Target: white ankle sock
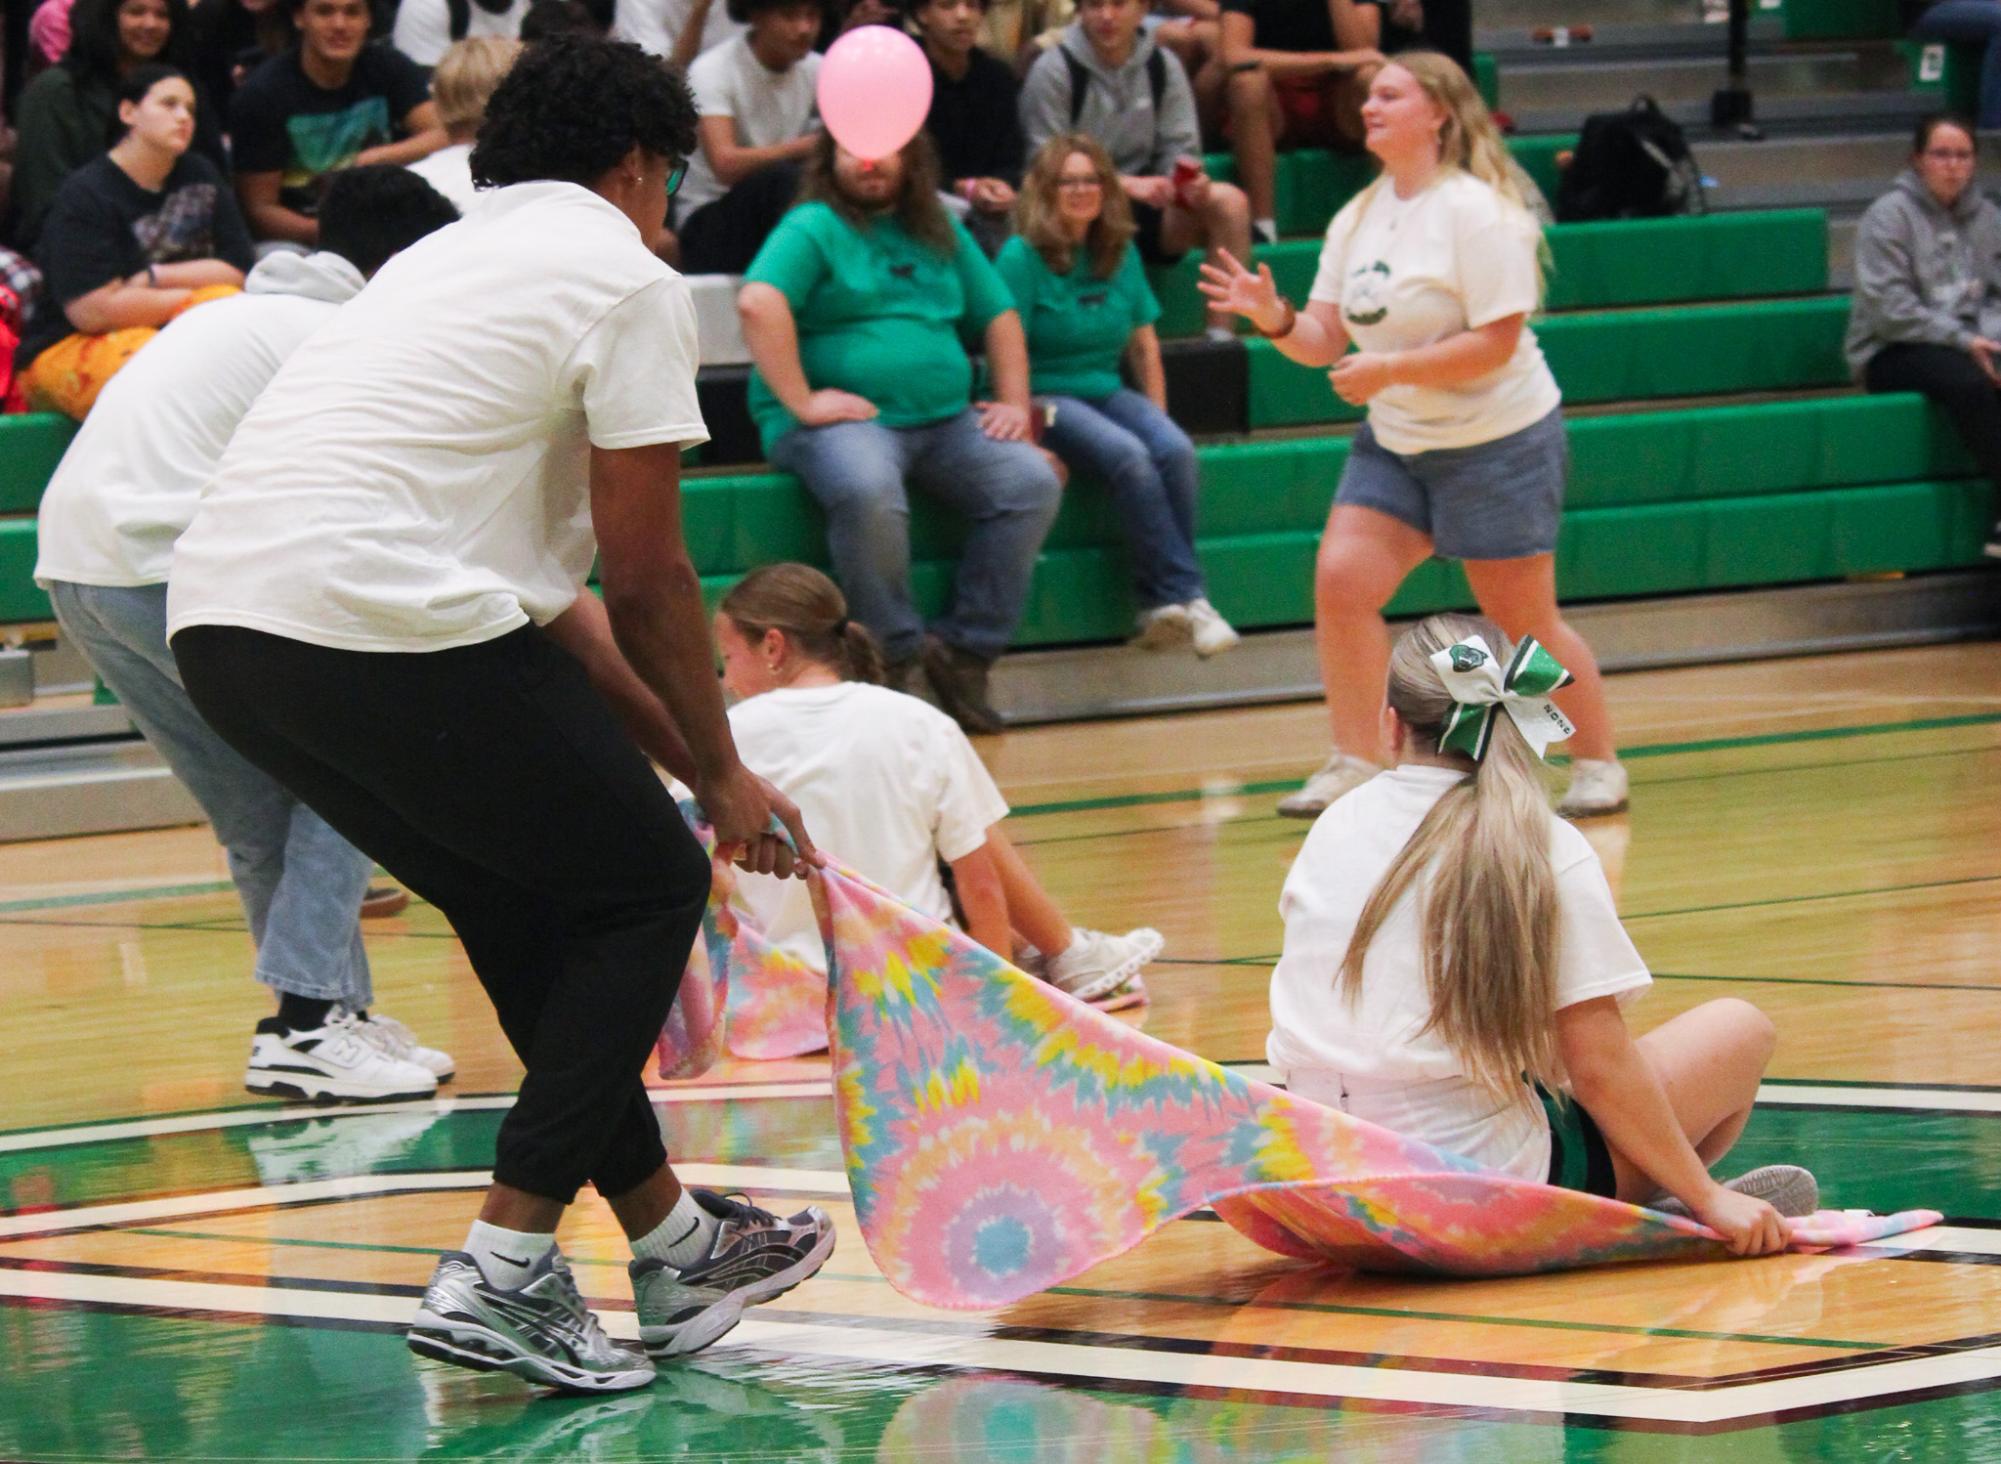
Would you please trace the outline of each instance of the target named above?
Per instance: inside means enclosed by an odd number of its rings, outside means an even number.
[[[528,1281],[536,1263],[556,1245],[554,1233],[531,1233],[515,1231],[476,1220],[472,1225],[464,1250],[475,1258],[488,1282],[501,1290],[517,1290]]]
[[[660,1224],[643,1236],[633,1238],[630,1243],[635,1258],[662,1260],[680,1270],[708,1256],[720,1222],[695,1201],[692,1191],[684,1188],[675,1205]]]
[[[1261,218],[1253,221],[1254,229],[1254,243],[1275,242],[1278,238],[1275,219],[1271,218]]]

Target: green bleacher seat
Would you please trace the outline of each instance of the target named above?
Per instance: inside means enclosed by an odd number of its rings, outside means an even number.
[[[1558,310],[1755,298],[1825,292],[1827,288],[1828,222],[1823,209],[1791,209],[1655,219],[1554,225],[1547,233],[1552,258],[1547,283],[1547,309]],[[1156,267],[1149,272],[1164,313],[1156,326],[1163,338],[1193,335],[1203,327],[1203,301],[1197,289],[1201,256],[1192,254],[1173,267]],[[1317,238],[1284,241],[1255,249],[1256,261],[1270,265],[1280,290],[1298,303],[1306,299],[1316,271],[1322,242]]]
[[[1624,400],[1837,386],[1849,380],[1840,348],[1849,310],[1845,297],[1831,296],[1730,305],[1580,313],[1544,318],[1534,327],[1568,402],[1581,404]],[[1286,359],[1266,340],[1248,341],[1250,357],[1250,424],[1254,428],[1354,421],[1362,414],[1334,397],[1322,372],[1303,368]]]
[[[55,412],[26,414],[0,415],[0,513],[33,513],[39,504],[41,493],[77,428],[77,423]]]
[[[1785,36],[1790,40],[1868,39],[1901,36],[1904,30],[1898,0],[1780,0]],[[1769,7],[1761,5],[1755,14],[1766,13]]]
[[[33,517],[0,518],[0,624],[48,620],[54,617],[47,595],[34,583],[32,576],[36,557],[36,524]]]

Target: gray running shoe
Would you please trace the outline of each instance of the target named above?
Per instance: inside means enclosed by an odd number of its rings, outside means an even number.
[[[1814,1214],[1820,1204],[1816,1177],[1804,1167],[1788,1165],[1770,1165],[1754,1169],[1725,1182],[1725,1188],[1769,1203],[1782,1217],[1795,1218]],[[1691,1218],[1688,1206],[1662,1191],[1647,1206],[1658,1212],[1683,1218]]]
[[[655,1367],[643,1355],[611,1341],[585,1304],[560,1253],[553,1248],[536,1265],[529,1281],[518,1290],[506,1291],[488,1282],[474,1257],[463,1252],[446,1252],[440,1259],[406,1340],[410,1350],[420,1355],[467,1368],[511,1373],[528,1381],[572,1392],[615,1392],[647,1386],[655,1379]]]
[[[833,1251],[836,1235],[830,1216],[816,1205],[784,1218],[734,1198],[691,1188],[695,1201],[720,1222],[709,1256],[681,1270],[660,1259],[636,1259],[630,1266],[642,1343],[655,1361],[685,1355],[708,1346],[736,1326],[746,1306],[774,1299],[816,1273]]]

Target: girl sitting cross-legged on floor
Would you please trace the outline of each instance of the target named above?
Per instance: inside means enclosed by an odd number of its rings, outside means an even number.
[[[1538,758],[1570,730],[1547,697],[1569,677],[1533,639],[1515,647],[1490,620],[1441,614],[1404,630],[1391,657],[1383,722],[1396,765],[1336,800],[1316,821],[1283,887],[1284,946],[1272,983],[1269,1058],[1294,1093],[1477,1161],[1496,1171],[1695,1216],[1745,1256],[1783,1249],[1790,1232],[1783,1216],[1812,1213],[1819,1197],[1812,1175],[1793,1166],[1771,1166],[1719,1185],[1708,1173],[1742,1134],[1775,1039],[1771,1021],[1740,999],[1708,1001],[1634,1040],[1620,1006],[1652,984],[1650,974],[1620,923],[1603,869],[1583,834],[1554,816]]]
[[[728,717],[743,763],[795,799],[821,844],[853,869],[920,911],[961,924],[969,936],[1071,995],[1113,1010],[1146,1000],[1139,973],[1162,949],[1159,932],[1143,927],[1118,936],[1070,926],[1000,828],[1008,807],[962,730],[949,717],[916,697],[881,686],[882,659],[872,634],[849,616],[841,591],[826,574],[788,562],[756,569],[725,595],[714,621],[726,688],[738,700]],[[738,881],[739,896],[767,940],[815,969],[825,970],[825,956],[807,888],[798,882],[747,876]]]

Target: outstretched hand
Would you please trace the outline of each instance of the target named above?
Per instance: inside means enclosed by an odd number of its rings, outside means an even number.
[[[1268,265],[1260,264],[1254,273],[1228,251],[1218,249],[1220,264],[1202,263],[1198,288],[1213,307],[1244,316],[1263,329],[1276,329],[1282,322],[1283,314],[1275,281]]]

